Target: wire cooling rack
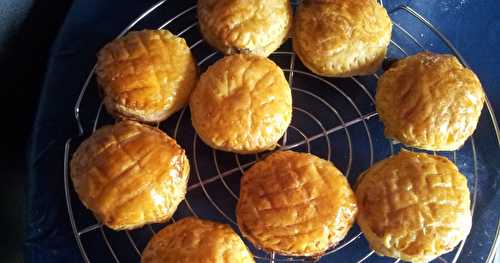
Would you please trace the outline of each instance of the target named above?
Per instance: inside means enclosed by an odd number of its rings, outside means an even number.
[[[99,98],[94,78],[95,65],[82,87],[74,109],[74,115],[80,137],[67,139],[64,162],[64,179],[66,202],[72,229],[84,262],[139,262],[141,253],[151,236],[167,224],[186,216],[198,216],[229,224],[238,232],[234,213],[239,191],[239,179],[245,170],[266,154],[238,155],[213,150],[201,142],[191,126],[189,111],[185,108],[158,126],[177,140],[180,145],[186,149],[192,168],[186,199],[181,204],[173,218],[165,224],[152,224],[136,230],[115,232],[108,229],[97,221],[78,199],[69,180],[68,163],[72,153],[81,141],[102,125],[115,122],[105,112]],[[334,163],[345,175],[352,184],[358,175],[376,161],[398,152],[401,146],[383,138],[383,129],[375,111],[373,93],[381,71],[369,76],[338,79],[320,77],[307,70],[296,57],[288,40],[281,48],[270,56],[283,70],[287,76],[293,95],[293,120],[285,135],[280,141],[281,148],[313,153]],[[388,54],[389,58],[399,58],[427,49],[438,52],[454,54],[467,67],[466,61],[447,38],[425,18],[407,5],[401,5],[389,11],[394,27]],[[187,8],[165,20],[163,10],[169,7],[164,0],[153,5],[133,21],[117,37],[121,36],[134,29],[151,28],[164,28],[186,39],[202,71],[222,56],[204,42],[198,29],[195,5]],[[358,227],[354,226],[345,239],[335,247],[327,251],[322,258],[288,257],[260,251],[247,242],[255,257],[257,262],[400,262],[393,259],[379,257],[369,248]],[[474,214],[479,189],[477,151],[476,140],[472,137],[460,151],[439,153],[453,160],[467,177],[471,191],[472,209]],[[500,147],[500,133],[493,109],[487,99],[486,109],[481,118],[490,139]],[[463,242],[451,252],[436,259],[436,262],[458,262],[464,246]],[[490,262],[493,258],[495,244],[489,250],[489,255],[482,256],[480,261]],[[412,19],[401,19],[407,15]],[[406,25],[397,21],[406,21]]]

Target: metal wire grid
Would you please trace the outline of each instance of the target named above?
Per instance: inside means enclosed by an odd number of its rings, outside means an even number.
[[[372,137],[367,121],[371,118],[377,116],[376,112],[363,114],[352,98],[333,83],[325,79],[305,71],[295,68],[295,53],[288,51],[278,51],[272,55],[290,56],[289,67],[282,70],[288,73],[288,80],[293,92],[302,94],[326,106],[333,115],[340,121],[341,125],[329,129],[325,128],[322,121],[306,110],[297,106],[293,108],[294,114],[301,113],[308,117],[321,128],[322,132],[312,136],[308,136],[298,127],[291,125],[282,140],[280,150],[293,149],[304,145],[309,153],[313,142],[321,138],[326,139],[327,151],[327,159],[330,160],[332,150],[329,135],[335,132],[343,131],[347,139],[348,151],[348,163],[344,175],[349,176],[352,164],[352,144],[351,137],[348,127],[361,123],[367,135],[371,165],[374,160],[374,153]],[[234,155],[238,167],[221,172],[215,149],[212,153],[217,175],[206,179],[201,179],[198,163],[197,149],[198,139],[195,133],[192,141],[194,165],[194,169],[198,182],[190,185],[188,189],[188,195],[183,202],[192,215],[197,216],[189,201],[189,193],[200,188],[213,207],[230,223],[236,226],[236,222],[219,207],[207,189],[207,185],[219,180],[234,200],[238,200],[238,196],[228,185],[225,178],[236,173],[243,173],[245,169],[254,164],[261,156],[256,155],[255,160],[242,164],[239,155]],[[69,174],[68,168],[72,138],[69,138],[65,145],[64,168],[64,179],[66,202],[71,225],[78,247],[85,262],[91,262],[85,248],[82,243],[81,237],[90,232],[99,231],[115,263],[120,261],[104,230],[104,226],[100,222],[78,230],[72,206],[72,199],[70,191]],[[354,109],[358,117],[352,120],[345,121],[337,109],[322,98],[312,92],[294,86],[294,75],[302,75],[320,81],[342,95]],[[425,18],[407,5],[401,5],[390,11],[390,14],[403,11],[413,16],[431,30],[465,66],[469,67],[462,56],[445,36]],[[95,71],[95,65],[88,76],[82,88],[74,108],[74,115],[80,136],[85,133],[80,118],[80,105]],[[472,193],[472,214],[475,210],[477,191],[477,165],[476,146],[473,136],[470,140],[472,151],[473,168]],[[313,262],[319,260],[302,257],[285,257],[272,253],[266,256],[256,256],[257,260],[272,262],[294,261]],[[129,24],[117,37],[122,36],[143,19],[168,1],[164,0],[156,3]],[[324,256],[333,254],[357,240],[362,235],[360,231],[349,239],[343,241],[334,248],[326,252]],[[485,100],[498,144],[500,145],[500,133],[494,112],[488,99]],[[165,22],[159,28],[164,28],[180,17],[196,10],[196,6],[191,6]],[[399,24],[393,23],[394,27],[408,37],[421,49],[426,49],[418,40]],[[350,78],[363,92],[373,105],[376,101],[366,87],[355,77]],[[179,114],[172,137],[177,138],[186,109],[185,107]],[[287,144],[287,136],[288,132],[297,132],[304,140],[291,144]],[[141,252],[129,231],[124,231],[134,251],[140,256]],[[102,111],[102,102],[98,109],[93,124],[92,132],[96,130]],[[458,246],[451,262],[457,262],[464,245],[465,240]],[[197,28],[196,22],[181,30],[177,35],[181,36],[187,32]],[[406,56],[408,52],[392,39],[391,44]],[[374,251],[370,250],[367,254],[354,262],[363,262],[373,255]],[[199,67],[218,53],[214,52],[198,62]],[[200,39],[190,46],[192,50],[202,43],[204,39]],[[393,143],[389,140],[390,154],[394,153]],[[452,151],[452,158],[456,163],[457,153]],[[156,233],[152,226],[148,225],[151,234]],[[447,262],[444,258],[440,257],[436,260]],[[494,246],[488,258],[492,258]],[[372,75],[378,80],[378,74]],[[393,262],[399,262],[399,258]],[[176,221],[172,218],[172,222]]]

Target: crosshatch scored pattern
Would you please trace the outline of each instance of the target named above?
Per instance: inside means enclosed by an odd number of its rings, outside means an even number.
[[[376,161],[398,152],[401,146],[383,138],[383,128],[378,120],[374,105],[375,84],[381,72],[371,76],[342,79],[323,78],[311,73],[300,63],[293,52],[289,40],[269,57],[285,71],[293,96],[293,120],[276,150],[292,149],[298,151],[314,153],[322,158],[330,160],[340,169],[352,184],[356,180],[356,176]],[[94,219],[90,211],[84,209],[77,197],[69,180],[68,165],[72,152],[79,144],[72,139],[67,140],[65,152],[64,176],[66,200],[71,226],[84,262],[96,262],[105,257],[106,262],[139,262],[141,253],[151,236],[167,224],[186,216],[198,216],[226,223],[238,231],[234,213],[239,191],[239,179],[245,170],[257,161],[269,154],[241,155],[226,153],[211,149],[202,143],[191,126],[189,110],[185,108],[158,126],[186,149],[192,169],[186,198],[172,219],[165,224],[148,225],[138,230],[115,232],[108,229]],[[272,253],[268,254],[255,248],[245,240],[254,254],[257,262],[345,262],[346,257],[352,262],[376,261],[381,262],[400,262],[394,259],[378,257],[367,245],[358,227],[354,226],[344,240],[326,252],[321,259],[301,257],[287,257]],[[196,19],[196,6],[192,6],[165,21],[159,28],[169,29],[172,33],[185,38],[198,61],[201,72],[223,55],[208,46],[201,37]],[[468,178],[472,202],[472,212],[474,212],[477,190],[476,146],[472,137],[465,147],[458,152],[439,153],[454,161]],[[80,116],[81,105],[90,89],[95,88],[94,66],[84,84],[74,109],[80,137],[86,136],[101,126],[113,122],[103,109],[102,103],[96,103],[95,117],[88,131],[84,129]],[[462,57],[449,41],[427,20],[408,6],[403,5],[388,11],[392,18],[399,13],[413,16],[416,22],[436,35],[437,39],[467,67]],[[388,56],[403,57],[426,48],[400,24],[393,22],[393,34],[397,33],[417,48],[409,51],[392,39]],[[150,7],[117,36],[123,36],[138,23],[167,2],[163,0]],[[464,245],[462,241],[453,251],[436,259],[435,262],[457,262]],[[467,172],[459,165],[461,150],[471,155],[472,165]],[[487,107],[497,141],[500,145],[500,136],[494,114],[488,101]],[[188,16],[189,24],[176,25],[181,29],[176,31],[172,25],[184,22]],[[374,149],[374,141],[380,145],[381,140],[386,149]],[[93,250],[100,247],[100,253]]]

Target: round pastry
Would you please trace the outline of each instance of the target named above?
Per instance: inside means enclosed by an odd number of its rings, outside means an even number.
[[[252,255],[239,236],[227,225],[205,220],[189,217],[176,222],[176,223],[169,225],[153,236],[143,252],[141,262],[144,263],[167,263],[171,262],[182,263],[255,263]]]
[[[320,255],[343,239],[352,225],[357,211],[356,199],[346,179],[342,174],[332,163],[310,154],[287,151],[274,153],[262,161],[258,162],[243,175],[241,183],[240,198],[237,205],[237,221],[241,231],[254,245],[270,252],[274,251],[282,254],[296,256],[316,256]]]
[[[444,151],[456,150],[464,144],[468,137],[472,135],[478,123],[485,98],[481,84],[477,77],[471,70],[464,68],[454,56],[450,55],[433,54],[428,52],[422,52],[398,61],[385,72],[378,82],[376,97],[376,108],[385,127],[385,136],[397,140],[409,146],[427,150]]]
[[[169,219],[185,196],[189,172],[189,163],[184,151],[175,141],[160,130],[131,121],[124,121],[113,125],[102,127],[80,145],[74,155],[70,163],[71,177],[76,191],[83,204],[93,212],[99,221],[112,229],[116,230],[137,228],[145,224],[161,222]]]
[[[192,123],[201,139],[207,144],[213,148],[226,151],[241,153],[254,153],[273,149],[286,130],[291,121],[292,111],[292,104],[291,91],[282,71],[275,63],[268,59],[260,56],[239,54],[226,57],[218,61],[207,70],[201,77],[191,97],[190,104]]]
[[[381,255],[393,257],[413,262],[428,262],[442,254],[452,250],[460,241],[465,239],[471,227],[470,201],[466,178],[460,173],[455,165],[446,158],[427,154],[403,151],[398,154],[375,164],[363,174],[356,188],[359,210],[357,221],[372,249]]]
[[[338,77],[347,77],[357,75],[366,75],[375,72],[381,65],[391,38],[392,23],[385,9],[374,0],[305,0],[297,9],[294,24],[293,48],[303,63],[313,72],[321,76]]]
[[[132,32],[107,44],[99,51],[96,68],[97,80],[102,91],[104,103],[109,113],[121,118],[129,118],[145,122],[159,122],[165,119],[188,103],[190,93],[194,87],[197,79],[197,70],[195,61],[184,39],[176,36],[165,30],[146,30]]]
[[[289,0],[198,0],[198,15],[201,32],[208,43],[227,55],[238,53],[247,53],[264,56],[266,57],[278,48],[287,38],[292,22],[292,12],[291,5]]]

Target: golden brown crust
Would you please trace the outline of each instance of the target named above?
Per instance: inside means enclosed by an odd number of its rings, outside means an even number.
[[[289,0],[198,0],[198,15],[200,23],[200,29],[204,37],[208,43],[227,55],[238,53],[245,53],[259,55],[266,57],[278,48],[287,38],[292,22],[292,14],[291,5]]]
[[[427,52],[422,52],[396,62],[390,69],[385,72],[378,82],[376,98],[376,107],[381,119],[384,123],[386,136],[397,140],[409,146],[428,150],[445,151],[455,150],[462,146],[469,136],[473,134],[478,122],[484,102],[484,93],[480,81],[472,71],[463,67],[457,59],[451,55],[434,54]]]
[[[98,60],[96,68],[97,80],[103,92],[105,106],[110,113],[121,118],[130,118],[145,122],[160,122],[187,104],[191,92],[195,85],[197,78],[197,70],[195,61],[184,39],[177,37],[165,30],[144,30],[131,32],[126,35],[107,44],[98,52]]]
[[[143,263],[167,263],[171,262],[180,263],[255,263],[252,255],[239,236],[227,225],[191,217],[185,218],[173,224],[169,225],[153,236],[144,251],[141,261]]]
[[[113,125],[102,127],[80,145],[74,155],[70,164],[71,176],[75,189],[83,204],[93,212],[100,222],[115,230],[136,228],[145,224],[165,221],[170,218],[185,195],[189,173],[189,163],[184,150],[171,138],[158,129],[154,128],[131,121],[124,121]]]
[[[291,91],[282,71],[275,63],[268,59],[260,56],[239,54],[226,57],[218,61],[207,70],[201,77],[191,97],[190,104],[192,123],[201,139],[212,148],[239,153],[255,153],[274,148],[277,142],[284,133],[290,123],[292,114],[292,104]]]
[[[241,182],[240,198],[237,207],[237,221],[243,235],[255,245],[269,251],[273,251],[288,255],[301,256],[312,256],[320,254],[343,239],[352,225],[357,211],[356,199],[345,177],[328,161],[319,158],[314,155],[289,151],[275,153],[251,167],[244,175]]]
[[[356,194],[360,211],[357,220],[372,249],[379,254],[414,262],[427,262],[451,250],[468,235],[471,225],[470,201],[466,178],[461,174],[453,163],[445,158],[422,153],[403,152],[375,164],[364,173],[356,188]]]
[[[325,76],[342,77],[371,74],[378,69],[384,57],[391,38],[392,23],[385,9],[374,0],[338,0],[332,1],[306,0],[297,8],[294,25],[293,48],[301,60],[310,70],[319,75]]]

